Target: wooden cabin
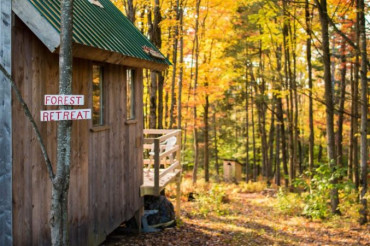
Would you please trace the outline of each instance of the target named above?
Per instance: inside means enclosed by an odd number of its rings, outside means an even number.
[[[91,108],[93,119],[72,121],[72,143],[69,206],[70,236],[72,245],[97,245],[105,240],[106,236],[121,224],[134,216],[140,216],[143,205],[143,197],[140,193],[143,182],[143,67],[160,71],[165,70],[171,64],[109,0],[99,0],[97,5],[87,0],[74,1],[73,53],[73,94],[86,96],[84,106],[73,106],[74,109]],[[51,185],[40,149],[34,133],[19,102],[15,97],[3,73],[0,73],[0,127],[1,131],[0,144],[0,245],[50,245],[50,231],[48,221],[51,196]],[[44,106],[44,94],[58,94],[58,59],[60,28],[60,1],[24,0],[10,0],[0,2],[1,19],[0,34],[1,63],[12,76],[39,127],[52,162],[56,163],[56,137],[57,121],[40,122],[40,110],[57,109],[57,106]]]
[[[235,182],[237,183],[241,181],[242,171],[242,164],[237,161],[238,160],[230,159],[224,159],[223,162],[224,180],[224,181],[229,182]]]

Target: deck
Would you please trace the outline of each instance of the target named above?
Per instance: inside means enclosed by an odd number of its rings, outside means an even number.
[[[179,214],[180,204],[180,189],[182,168],[180,163],[181,157],[181,130],[146,129],[144,131],[144,160],[143,183],[140,190],[142,196],[148,195],[159,196],[161,192],[170,182],[177,182],[176,207],[176,213]]]

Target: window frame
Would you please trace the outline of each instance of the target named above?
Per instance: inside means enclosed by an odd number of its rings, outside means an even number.
[[[135,86],[136,80],[136,70],[133,68],[127,68],[126,71],[125,81],[126,83],[126,100],[125,104],[126,106],[126,121],[130,121],[135,122],[136,118],[136,84]],[[129,78],[131,78],[131,83],[129,83]],[[131,74],[130,76],[128,75]],[[130,93],[130,98],[129,96]],[[130,104],[129,102],[130,99]]]
[[[106,125],[105,112],[105,93],[104,72],[104,66],[101,64],[97,63],[93,63],[91,67],[91,93],[92,97],[91,101],[92,105],[92,126],[94,129],[98,129],[102,128]],[[94,117],[93,119],[94,111],[94,102],[93,98],[94,94],[94,85],[93,81],[94,77],[94,67],[98,67],[100,72],[99,77],[99,86],[100,96],[99,100],[100,104],[99,113],[99,117],[98,122],[94,122]]]

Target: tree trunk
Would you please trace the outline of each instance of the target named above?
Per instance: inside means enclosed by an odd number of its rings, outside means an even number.
[[[70,174],[71,132],[71,121],[61,121],[58,123],[57,136],[57,157],[56,174],[53,181],[50,220],[51,235],[52,245],[69,245],[68,224],[68,195]],[[60,38],[61,42],[59,60],[59,94],[69,95],[72,94],[72,46],[73,0],[61,0],[61,31]],[[60,110],[70,109],[70,106],[60,106]]]
[[[296,153],[293,151],[295,150],[294,143],[294,139],[293,116],[293,101],[292,80],[293,78],[291,70],[290,57],[290,51],[288,42],[287,38],[289,34],[289,21],[287,13],[287,0],[283,0],[283,13],[284,17],[283,30],[283,36],[284,58],[284,62],[285,84],[287,89],[289,89],[289,95],[286,96],[287,106],[288,129],[289,137],[289,184],[293,189],[292,184],[295,177],[295,157]]]
[[[358,135],[359,131],[358,126],[358,116],[359,118],[358,109],[358,100],[359,102],[358,96],[359,70],[360,64],[358,51],[356,54],[354,72],[354,78],[353,87],[351,88],[352,92],[352,120],[351,129],[353,132],[353,137],[352,141],[353,147],[353,167],[354,181],[357,191],[360,185],[359,173],[358,142]],[[356,36],[357,44],[359,44],[360,37],[359,36],[359,24],[357,20],[356,25]],[[357,12],[357,19],[359,18]]]
[[[256,182],[257,180],[257,175],[258,169],[257,171],[256,154],[256,146],[255,133],[255,129],[254,112],[254,106],[255,102],[254,101],[253,90],[251,90],[251,105],[252,123],[252,136],[253,154],[253,181]]]
[[[327,12],[327,5],[326,0],[322,0],[319,3],[319,0],[315,0],[318,6],[321,26],[322,30],[322,50],[323,54],[324,74],[325,92],[326,114],[327,145],[328,159],[330,167],[332,171],[336,171],[335,156],[335,146],[334,123],[334,104],[333,100],[332,87],[330,65],[329,37],[329,33],[328,26],[329,22]],[[331,191],[330,198],[331,196],[331,207],[332,213],[339,213],[338,207],[339,203],[338,193],[338,189],[336,188],[337,180],[333,179],[331,182],[334,186]]]
[[[322,160],[323,148],[321,144],[319,146],[318,157],[317,158],[319,163],[321,163]]]
[[[173,47],[173,55],[172,60],[173,68],[172,75],[171,96],[170,116],[170,120],[169,127],[171,129],[175,123],[175,119],[174,112],[176,99],[175,92],[176,75],[177,69],[177,53],[179,30],[178,26],[179,24],[180,15],[179,0],[176,0],[176,4],[175,8],[176,12],[176,23],[174,28]]]
[[[262,155],[262,175],[267,178],[268,185],[270,185],[270,180],[268,179],[267,170],[269,169],[268,152],[267,138],[266,129],[266,107],[264,98],[265,90],[265,81],[263,77],[264,71],[262,56],[262,45],[260,41],[259,50],[259,65],[258,76],[261,80],[261,85],[258,86],[253,74],[252,66],[250,66],[250,71],[251,81],[254,86],[255,92],[254,102],[257,108],[258,124],[259,136],[260,134],[262,149],[261,147]]]
[[[301,157],[302,155],[300,146],[301,146],[299,137],[300,131],[298,124],[298,100],[297,83],[296,76],[297,78],[296,68],[297,70],[296,59],[296,19],[294,18],[290,21],[293,22],[293,32],[292,27],[289,23],[290,44],[292,56],[293,68],[293,72],[290,71],[289,76],[290,74],[290,85],[292,93],[291,100],[291,115],[292,119],[293,137],[293,163],[294,167],[293,171],[293,179],[296,175],[297,163],[298,165],[298,170],[301,175],[302,173],[302,166]],[[293,16],[296,16],[296,9],[295,5],[291,5],[293,6]],[[297,159],[298,155],[300,157],[298,162]]]
[[[362,207],[360,210],[360,224],[364,224],[368,221],[367,217],[368,213],[367,208],[367,201],[366,197],[367,189],[367,175],[368,177],[367,168],[367,160],[368,156],[367,147],[367,129],[368,99],[368,95],[369,85],[367,79],[367,57],[366,40],[365,17],[365,5],[364,0],[358,0],[357,11],[359,15],[359,20],[360,39],[361,63],[361,89],[362,87],[361,96],[361,104],[362,102],[361,111],[361,147],[360,151],[361,161],[361,183],[362,187],[360,195],[360,200]]]
[[[352,181],[353,181],[353,169],[354,163],[353,165],[354,158],[354,154],[353,156],[354,150],[353,146],[354,132],[353,124],[355,119],[354,114],[354,109],[353,111],[354,105],[353,97],[354,93],[354,68],[353,63],[351,63],[350,70],[350,76],[351,96],[351,115],[350,122],[351,128],[350,126],[349,145],[349,149],[348,168],[348,179]]]
[[[204,162],[205,180],[207,182],[209,182],[209,123],[208,119],[209,103],[209,97],[207,93],[205,100],[206,98],[206,101],[204,109],[204,126],[205,124],[204,139],[205,143],[204,148]],[[208,84],[207,82],[206,87],[207,89]]]
[[[125,0],[125,9],[127,16],[128,19],[134,24],[135,24],[135,15],[136,9],[134,7],[133,0]]]
[[[280,130],[278,126],[278,123],[276,123],[276,136],[275,147],[275,167],[276,165],[275,172],[275,183],[278,187],[279,186],[281,185],[280,178]]]
[[[218,155],[218,144],[217,129],[216,112],[216,107],[214,107],[213,117],[214,129],[214,135],[215,153],[215,161],[216,177],[216,181],[219,182],[220,178],[219,170]]]
[[[183,70],[184,56],[183,51],[184,47],[183,30],[183,7],[181,4],[180,11],[180,58],[179,77],[178,84],[177,113],[177,128],[180,129],[182,128],[182,94],[183,74]]]
[[[151,92],[150,74],[148,69],[146,69],[142,72],[144,73],[143,84],[145,80],[146,82],[147,93],[145,95],[144,93],[145,99],[145,123],[144,128],[150,128],[149,125],[149,120],[150,112],[149,114],[150,106],[150,90]]]
[[[197,88],[198,79],[199,61],[199,32],[198,34],[199,28],[199,20],[200,4],[201,0],[197,0],[196,3],[196,11],[195,32],[195,66],[194,87],[194,100],[196,100]],[[194,159],[193,180],[194,185],[197,181],[197,174],[199,158],[199,146],[198,142],[197,123],[196,125],[197,117],[197,111],[196,104],[194,104],[193,110],[194,122],[194,126],[193,124],[194,130],[193,129],[194,141]]]
[[[277,99],[277,119],[279,122],[280,129],[279,130],[281,145],[282,158],[284,175],[285,187],[288,187],[289,183],[288,178],[288,165],[287,150],[286,143],[285,128],[283,110],[282,96],[278,96]],[[282,66],[281,65],[281,59],[282,55],[281,53],[282,51],[281,46],[278,46],[276,52],[277,70],[279,74],[280,82],[281,83],[276,83],[276,89],[277,91],[281,91],[283,82],[283,77],[281,73]]]
[[[314,165],[314,136],[313,115],[313,97],[312,99],[313,93],[312,94],[313,86],[312,71],[311,50],[311,39],[312,41],[311,32],[311,23],[309,7],[309,0],[306,0],[305,4],[305,8],[306,26],[308,37],[306,41],[307,51],[306,49],[307,65],[308,80],[309,92],[309,146],[309,169],[311,174],[311,178],[313,177]]]
[[[150,107],[149,124],[149,128],[152,129],[156,129],[157,125],[156,120],[157,122],[157,113],[156,115],[157,107],[157,73],[153,71],[151,71],[150,76]]]
[[[163,113],[163,85],[164,79],[163,75],[159,72],[151,71],[151,80],[150,109],[150,113],[149,122],[150,128],[154,129],[158,126],[159,127],[158,128],[162,127]],[[152,22],[152,16],[151,11],[148,12],[149,36],[152,42],[156,47],[161,48],[162,41],[161,40],[161,29],[159,25],[162,20],[160,9],[159,0],[155,0],[154,11],[153,10],[154,17]],[[157,124],[157,89],[158,91],[158,125]]]
[[[269,141],[268,148],[270,153],[269,154],[269,164],[267,167],[267,172],[266,172],[268,183],[269,184],[272,177],[272,165],[274,162],[274,154],[273,156],[274,150],[274,143],[275,119],[275,106],[274,102],[276,101],[273,97],[273,102],[271,114],[270,126],[269,137]]]
[[[337,147],[337,154],[336,165],[339,167],[343,167],[343,147],[342,143],[343,139],[343,135],[344,107],[345,100],[346,78],[346,60],[345,53],[346,49],[345,46],[346,44],[344,39],[342,40],[341,55],[341,80],[340,89],[339,108],[337,126],[337,141],[336,145]]]
[[[246,89],[245,93],[246,105],[245,107],[246,111],[246,166],[245,175],[246,173],[245,181],[248,182],[249,182],[250,171],[249,158],[249,102],[248,93],[249,93],[248,89],[249,85],[248,80],[248,68],[246,65],[246,74],[245,72],[246,80],[246,84],[245,82]]]
[[[164,77],[161,72],[157,72],[158,74],[158,129],[163,129],[163,123],[164,119],[163,114],[164,110],[163,95],[164,81]],[[168,101],[168,94],[166,94],[166,104]]]

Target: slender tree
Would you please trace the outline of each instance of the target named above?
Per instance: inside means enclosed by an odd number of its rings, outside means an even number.
[[[164,78],[161,72],[155,71],[151,71],[151,82],[150,101],[150,105],[149,128],[162,128],[163,120],[163,88]],[[162,45],[161,30],[160,23],[162,20],[160,9],[160,5],[159,0],[155,0],[154,5],[153,13],[154,17],[152,21],[152,11],[148,10],[148,19],[149,29],[148,31],[150,39],[153,43],[155,45],[160,49]]]
[[[326,0],[315,0],[318,7],[321,26],[322,36],[322,47],[323,57],[324,73],[325,93],[326,115],[327,148],[329,165],[334,172],[336,168],[335,159],[335,146],[334,123],[334,104],[333,100],[332,87],[330,65],[329,37],[329,27],[328,29],[329,22],[327,12],[327,4]],[[331,198],[331,207],[332,213],[339,213],[338,207],[339,203],[338,193],[338,189],[336,188],[337,180],[333,179],[332,181],[333,187],[330,194]]]
[[[308,38],[307,36],[306,42],[307,50],[306,48],[307,70],[308,75],[309,97],[309,132],[309,169],[312,177],[314,166],[314,137],[313,114],[313,92],[312,94],[313,87],[312,70],[312,66],[311,55],[312,57],[311,48],[312,33],[311,26],[311,21],[309,5],[309,0],[306,0],[305,5],[305,13],[306,27]]]
[[[133,23],[135,23],[136,18],[135,17],[136,8],[133,3],[133,0],[122,0],[124,1],[124,5],[127,16],[129,20]]]
[[[360,43],[361,59],[361,105],[361,147],[360,151],[361,161],[361,183],[362,187],[360,195],[360,200],[362,207],[360,210],[360,223],[363,224],[367,223],[368,219],[367,218],[368,213],[367,208],[367,202],[366,195],[368,187],[367,186],[368,171],[367,170],[367,160],[368,156],[367,147],[367,116],[369,108],[368,107],[368,94],[369,86],[367,78],[367,58],[366,39],[365,16],[365,5],[364,0],[358,0],[357,9],[359,16]]]
[[[71,134],[71,121],[61,121],[58,123],[57,136],[57,159],[56,172],[52,187],[52,197],[50,219],[51,235],[52,245],[69,245],[68,224],[68,195],[70,174]],[[59,94],[69,95],[72,94],[72,44],[73,0],[61,0],[61,31],[60,38],[61,42],[60,46],[59,65]],[[60,109],[70,109],[70,106],[60,106]]]
[[[181,1],[181,4],[179,10],[180,19],[179,22],[180,34],[179,32],[180,38],[180,48],[179,75],[178,84],[177,113],[177,128],[181,129],[182,127],[182,93],[183,81],[183,77],[184,65],[183,67],[184,61],[184,46],[183,27],[183,1]]]
[[[193,94],[194,96],[194,100],[195,100],[197,93],[198,80],[199,66],[199,17],[201,0],[197,0],[196,3],[196,10],[195,31],[195,69]],[[198,134],[197,123],[196,125],[197,119],[197,109],[196,104],[194,104],[193,111],[193,124],[194,130],[193,128],[194,148],[194,158],[193,179],[193,183],[196,183],[197,179],[197,174],[199,159],[199,151]]]
[[[173,67],[172,76],[171,97],[170,115],[170,119],[169,128],[172,128],[175,120],[175,117],[174,112],[176,99],[175,96],[175,87],[176,81],[177,63],[178,44],[179,32],[179,27],[180,13],[179,0],[176,0],[176,5],[174,6],[176,14],[176,23],[174,27],[173,48],[173,54],[172,59]],[[179,111],[178,114],[180,113]]]
[[[249,92],[248,87],[249,89],[248,74],[248,62],[246,62],[246,66],[245,77],[246,77],[245,82],[245,97],[246,103],[245,101],[246,120],[246,168],[245,173],[246,177],[245,178],[246,182],[249,182],[250,171],[249,156],[249,99],[248,94]]]
[[[288,164],[287,149],[286,145],[285,126],[284,120],[283,107],[282,96],[279,95],[277,98],[277,119],[279,123],[280,128],[279,131],[281,146],[282,158],[284,175],[285,187],[288,187],[289,183],[288,176]],[[284,78],[281,72],[282,68],[281,62],[282,50],[281,46],[278,46],[276,52],[277,71],[278,71],[280,82],[275,84],[277,91],[281,91]]]
[[[342,40],[340,56],[341,58],[341,73],[340,90],[339,107],[337,125],[337,159],[336,159],[338,168],[339,167],[343,167],[343,143],[342,145],[343,137],[343,132],[344,110],[345,94],[346,84],[346,56],[345,58],[346,44],[344,39]]]
[[[258,169],[257,168],[257,162],[256,147],[255,130],[254,110],[254,99],[253,90],[251,90],[251,108],[252,132],[252,137],[253,155],[253,169],[252,167],[253,173],[253,181],[256,182],[257,180]]]
[[[208,121],[209,115],[209,96],[210,95],[206,94],[205,98],[204,115],[204,159],[205,182],[209,182],[209,119]],[[205,86],[208,87],[208,82],[206,82]]]
[[[276,133],[275,150],[275,184],[279,186],[281,185],[280,170],[280,130],[278,126],[278,122],[276,122]]]
[[[215,160],[216,178],[217,183],[220,179],[219,166],[218,147],[218,137],[217,130],[218,132],[216,117],[216,107],[213,107],[213,115],[214,133],[214,142]]]

